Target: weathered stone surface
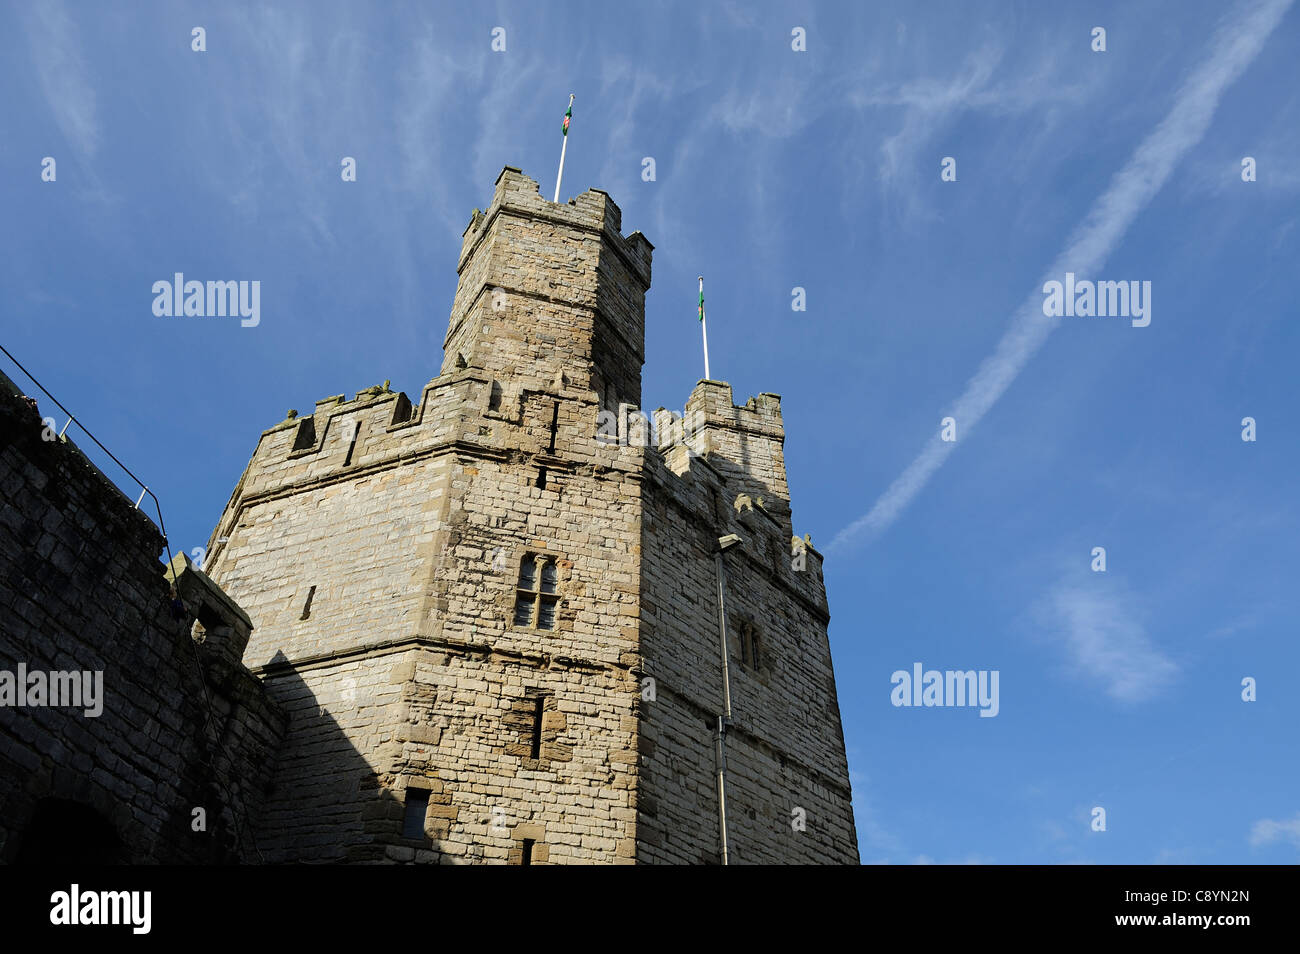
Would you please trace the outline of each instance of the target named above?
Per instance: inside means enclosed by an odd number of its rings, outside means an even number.
[[[441,370],[412,405],[402,394],[373,389],[320,402],[310,423],[285,421],[265,433],[213,537],[212,575],[257,623],[246,656],[291,715],[292,729],[267,813],[277,859],[320,858],[322,851],[301,841],[327,815],[340,833],[335,853],[400,835],[361,824],[366,799],[404,799],[404,778],[435,773],[460,821],[430,836],[428,860],[508,861],[520,831],[545,826],[548,862],[616,860],[699,862],[718,850],[713,743],[705,721],[721,704],[713,550],[718,536],[735,531],[746,541],[727,555],[732,614],[759,626],[762,652],[753,671],[732,666],[736,719],[728,740],[733,857],[739,861],[857,861],[847,773],[826,636],[827,613],[819,556],[810,549],[803,572],[790,569],[791,527],[779,396],[762,395],[737,408],[724,382],[700,382],[685,408],[694,433],[667,428],[658,447],[596,440],[599,412],[617,414],[620,434],[636,436],[652,246],[638,232],[623,238],[618,206],[595,189],[564,205],[546,201],[531,179],[507,167],[486,210],[466,230]],[[513,625],[521,563],[538,557],[555,559],[558,596],[554,629]],[[373,779],[361,788],[340,784],[310,795],[322,775]],[[797,805],[812,819],[806,832],[793,832],[788,818]],[[657,810],[645,839],[636,797]],[[641,701],[641,679],[657,680],[657,701]],[[741,513],[728,507],[741,493],[760,503]],[[534,739],[537,695],[544,698],[539,739]],[[430,805],[430,820],[449,810]]]
[[[739,536],[724,557],[733,720],[726,738],[729,848],[732,862],[857,862],[849,783],[826,630],[828,615],[820,555],[807,544],[795,562],[779,396],[765,393],[738,407],[726,382],[700,381],[687,402],[685,420],[658,410],[653,430],[638,412],[652,246],[639,232],[623,237],[619,207],[595,189],[565,204],[548,202],[529,178],[507,167],[485,212],[474,214],[464,236],[441,370],[414,402],[384,385],[325,398],[264,432],[213,533],[203,574],[178,557],[172,568],[221,689],[214,699],[221,745],[214,782],[237,790],[243,817],[256,818],[257,848],[243,847],[244,860],[380,863],[717,863],[719,848],[713,729],[722,705],[716,563],[719,536]],[[0,764],[12,776],[67,761],[69,786],[85,784],[85,759],[107,767],[98,804],[138,806],[125,814],[142,858],[198,858],[157,848],[159,831],[179,840],[176,811],[206,779],[194,762],[206,730],[182,668],[189,632],[172,634],[155,530],[119,498],[106,506],[27,438],[24,450],[0,454],[0,481],[20,489],[0,518],[9,572],[0,576],[0,602],[31,656],[56,648],[78,659],[113,659],[124,685],[108,745],[25,720],[0,733]],[[45,781],[4,794],[22,818]],[[142,794],[148,778],[169,779],[166,794]],[[806,831],[790,826],[793,809],[805,810]],[[144,693],[140,672],[162,673]],[[54,588],[78,577],[70,597]]]
[[[62,829],[96,819],[99,827],[78,829],[76,849],[92,859],[144,863],[228,862],[255,855],[258,808],[282,734],[284,718],[252,674],[238,662],[250,621],[218,588],[179,555],[169,578],[158,559],[164,548],[160,532],[69,440],[43,440],[41,415],[24,402],[15,383],[0,374],[0,596],[0,671],[102,672],[102,712],[95,717],[73,706],[0,706],[0,861],[39,861]],[[200,617],[210,637],[198,646],[190,636]],[[170,582],[178,589],[185,612],[174,618]],[[195,808],[206,811],[206,830],[194,831]],[[92,816],[72,814],[71,802]]]

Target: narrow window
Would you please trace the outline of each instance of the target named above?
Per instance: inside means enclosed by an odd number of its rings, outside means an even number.
[[[347,453],[345,459],[345,466],[350,466],[352,461],[359,434],[360,426],[359,422],[351,422],[351,437]]]
[[[313,599],[316,588],[313,584],[310,588],[305,601],[300,619],[301,620],[305,620],[309,618]]]
[[[430,794],[429,790],[407,788],[402,836],[409,839],[422,839],[425,833],[424,828]]]
[[[533,721],[530,758],[539,759],[541,754],[542,732],[542,725],[544,713],[545,698],[539,695],[535,698],[534,703]]]
[[[499,411],[502,403],[502,388],[500,382],[494,380],[491,387],[489,403],[489,411]]]
[[[514,625],[550,630],[555,628],[559,598],[558,589],[558,570],[555,558],[526,554],[521,564],[514,617]]]
[[[533,848],[535,841],[534,839],[523,839],[521,853],[521,865],[532,865]]]
[[[536,598],[535,592],[536,566],[535,558],[531,555],[526,555],[521,564],[517,592],[517,598],[514,622],[516,626],[532,626],[535,612]]]
[[[750,669],[758,669],[758,637],[752,623],[747,621],[742,623],[739,630],[742,665]]]
[[[554,401],[553,406],[552,420],[550,427],[550,439],[548,452],[554,455],[556,441],[558,422],[558,413],[559,401]]]

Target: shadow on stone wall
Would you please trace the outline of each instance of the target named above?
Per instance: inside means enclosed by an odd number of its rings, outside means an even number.
[[[238,860],[279,740],[283,719],[255,678],[230,653],[229,629],[239,621],[217,597],[206,595],[201,575],[180,560],[169,580],[159,559],[165,543],[157,527],[70,442],[42,423],[42,412],[0,374],[0,860],[9,863],[220,863]],[[197,616],[207,618],[214,638],[200,646],[190,636]],[[174,602],[173,582],[184,597],[182,611]],[[45,683],[43,696],[26,692]]]
[[[438,779],[428,774],[377,772],[284,654],[278,651],[266,668],[265,684],[269,694],[288,715],[285,737],[261,815],[259,834],[261,857],[245,857],[246,861],[277,863],[443,863],[441,834],[445,834],[449,819],[439,807],[451,801]],[[416,815],[411,821],[422,831],[420,837],[406,837],[409,789],[424,793],[409,800]],[[387,759],[388,752],[371,753],[377,759]]]

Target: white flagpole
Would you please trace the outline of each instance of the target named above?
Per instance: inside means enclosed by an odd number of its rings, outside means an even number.
[[[707,338],[707,323],[705,310],[703,306],[703,279],[701,275],[699,278],[700,308],[700,316],[702,329],[705,370],[705,379],[710,380]]]
[[[553,201],[558,203],[564,165],[565,155],[567,148],[567,129],[563,139],[562,150],[554,197]],[[571,94],[569,106],[569,110],[571,110],[575,96]]]

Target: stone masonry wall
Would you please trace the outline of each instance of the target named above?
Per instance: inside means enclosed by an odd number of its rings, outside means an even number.
[[[808,548],[806,572],[792,572],[779,397],[765,394],[737,408],[723,382],[701,382],[686,407],[703,425],[656,448],[630,440],[629,416],[638,405],[652,246],[638,232],[623,238],[618,206],[594,189],[565,204],[546,202],[534,181],[507,166],[485,213],[476,211],[466,231],[442,367],[415,403],[384,385],[320,400],[311,415],[290,414],[264,434],[208,545],[210,573],[247,611],[255,627],[245,655],[289,717],[288,736],[265,808],[266,854],[273,860],[443,863],[686,862],[716,861],[717,825],[711,722],[720,705],[713,547],[722,533],[737,532],[746,543],[728,554],[730,613],[761,630],[761,653],[749,670],[734,664],[735,724],[728,738],[730,823],[737,861],[856,861],[848,780],[829,655],[820,556]],[[559,588],[555,627],[515,624],[521,563],[553,559]],[[619,439],[597,438],[598,413],[619,409]],[[420,838],[402,833],[408,806],[427,803]],[[807,832],[792,831],[790,811],[807,811]]]
[[[22,400],[15,384],[0,374],[0,670],[15,674],[20,663],[30,671],[103,671],[102,714],[89,718],[83,708],[0,705],[0,860],[31,862],[65,842],[68,826],[77,826],[71,850],[93,860],[145,863],[225,862],[255,851],[253,833],[284,719],[234,653],[247,632],[246,619],[208,580],[178,557],[176,580],[187,614],[177,620],[160,556],[164,544],[158,529],[69,441],[43,438],[41,415]],[[207,623],[208,639],[196,647],[190,632],[197,614]],[[192,809],[206,809],[207,831],[192,831]],[[212,701],[211,724],[198,671],[202,670]]]
[[[602,193],[588,192],[565,208],[542,200],[531,180],[507,169],[489,208],[470,223],[442,373],[428,384],[417,406],[382,386],[319,401],[309,418],[292,415],[264,434],[209,544],[211,575],[246,608],[256,626],[246,654],[290,716],[289,737],[265,812],[278,860],[518,861],[524,838],[533,843],[532,862],[635,860],[639,556],[642,448],[599,444],[594,439],[602,396],[592,379],[638,394],[644,287],[649,281],[649,242],[617,235],[618,209]],[[561,597],[553,630],[513,624],[521,561],[539,554],[556,559]],[[401,836],[404,803],[412,786],[431,792],[423,840]],[[606,348],[609,364],[595,363],[594,328],[616,325],[638,346]],[[539,695],[545,706],[543,757],[520,751]],[[505,290],[493,307],[491,289]]]
[[[751,399],[748,409],[732,407],[729,386],[701,381],[687,405],[687,413],[703,408],[693,443],[709,452],[699,457],[680,442],[663,447],[665,460],[649,462],[643,540],[643,666],[656,681],[657,701],[643,706],[638,858],[643,861],[682,863],[717,862],[719,845],[713,728],[723,708],[715,554],[720,536],[735,534],[744,542],[723,554],[733,721],[726,740],[728,841],[731,863],[858,863],[845,751],[827,636],[828,620],[820,554],[804,545],[805,569],[794,570],[778,400],[774,394]],[[746,623],[759,635],[757,651],[748,663],[740,636]],[[806,829],[794,830],[794,809],[803,809]]]

